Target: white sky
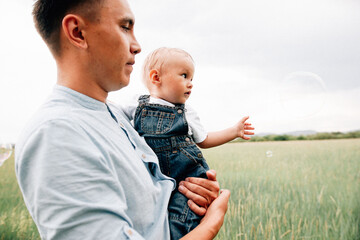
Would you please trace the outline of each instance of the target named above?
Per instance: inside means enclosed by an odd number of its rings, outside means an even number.
[[[196,68],[193,92],[189,102],[198,112],[205,127],[210,131],[222,129],[233,124],[243,116],[248,114],[258,133],[268,132],[275,133],[302,130],[331,131],[360,130],[360,2],[356,0],[250,0],[129,0],[136,17],[135,33],[142,47],[142,53],[136,57],[136,63],[129,88],[110,94],[110,99],[119,102],[125,102],[134,95],[146,92],[140,81],[140,68],[145,57],[150,51],[163,46],[183,48],[192,55],[196,63]],[[48,50],[34,28],[31,15],[32,1],[28,0],[0,1],[0,137],[14,143],[24,125],[48,95],[56,81],[56,66]]]

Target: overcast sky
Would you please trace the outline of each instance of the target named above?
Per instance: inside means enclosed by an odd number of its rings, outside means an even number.
[[[142,47],[142,53],[138,55],[129,87],[109,95],[109,99],[120,103],[125,102],[136,94],[147,93],[140,81],[140,70],[143,60],[150,51],[163,46],[183,48],[193,56],[196,66],[193,92],[188,102],[198,111],[204,125],[209,131],[218,130],[232,125],[242,117],[248,114],[257,132],[281,133],[300,130],[331,131],[346,131],[360,129],[360,2],[355,0],[250,0],[129,0],[136,18],[135,33]],[[0,117],[0,137],[14,142],[26,122],[50,93],[56,81],[56,66],[47,48],[34,29],[31,15],[32,1],[28,0],[0,1]]]

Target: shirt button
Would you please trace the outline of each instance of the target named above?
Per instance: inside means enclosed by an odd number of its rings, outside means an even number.
[[[182,114],[184,112],[180,109],[179,108],[177,112],[180,114]]]
[[[118,124],[123,128],[124,128],[124,124],[122,123]]]
[[[186,137],[185,140],[186,142],[190,142],[190,138]]]
[[[127,231],[130,236],[132,236],[132,234],[133,234],[131,230],[130,229]]]
[[[142,158],[145,159],[146,157],[146,155],[144,154],[142,154]]]

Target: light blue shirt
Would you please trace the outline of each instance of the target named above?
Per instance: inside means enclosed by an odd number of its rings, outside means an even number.
[[[24,130],[16,146],[15,160],[16,174],[26,205],[38,228],[40,234],[43,239],[152,239],[170,239],[167,211],[168,202],[174,185],[174,181],[162,174],[159,168],[157,157],[132,127],[129,121],[121,110],[112,105],[101,102],[62,86],[55,86],[53,93]]]

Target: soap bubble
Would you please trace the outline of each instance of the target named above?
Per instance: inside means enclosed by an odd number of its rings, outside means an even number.
[[[1,167],[3,163],[11,156],[12,152],[12,145],[8,143],[3,142],[0,138],[0,165]]]
[[[325,102],[325,98],[326,88],[324,83],[322,79],[317,75],[313,73],[309,72],[293,72],[286,76],[280,89],[280,100],[283,107],[286,112],[295,117],[302,118],[309,117],[319,112],[323,106]]]
[[[269,150],[267,151],[266,152],[266,156],[269,158],[273,156],[273,152]]]

